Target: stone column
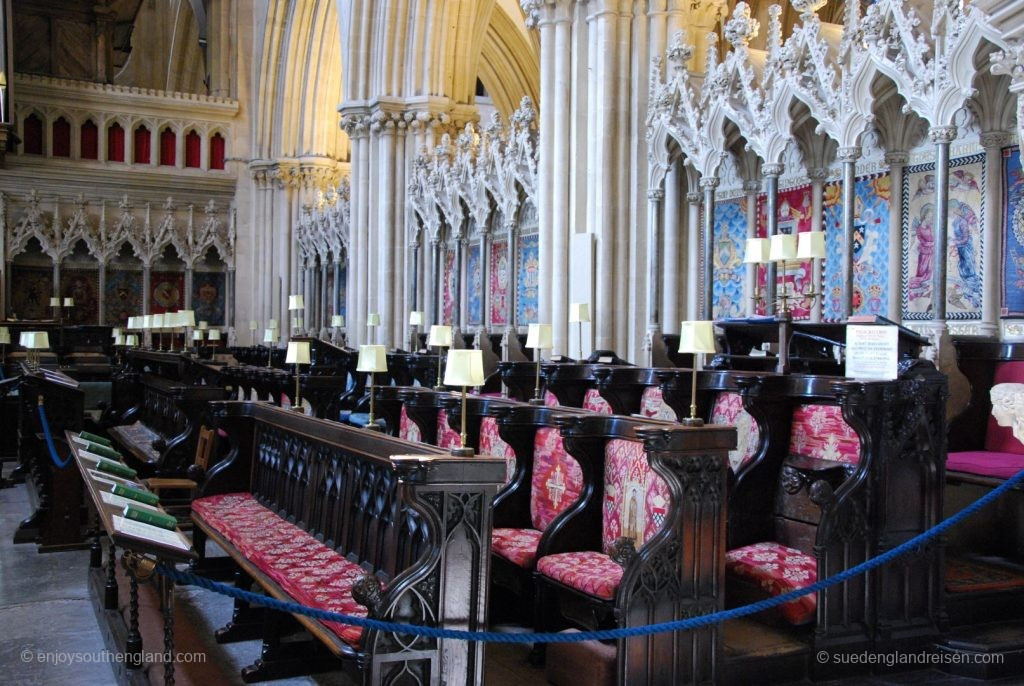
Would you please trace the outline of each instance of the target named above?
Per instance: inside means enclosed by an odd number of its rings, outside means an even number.
[[[440,301],[441,279],[441,267],[443,263],[442,254],[442,244],[439,235],[431,237],[431,280],[430,320],[432,324],[445,324],[441,319],[443,312]]]
[[[320,276],[318,289],[320,298],[319,299],[317,324],[318,332],[326,328],[329,323],[329,317],[327,316],[328,308],[328,295],[327,291],[328,275],[328,266],[326,260],[326,255],[321,262]]]
[[[335,259],[333,263],[334,280],[331,297],[332,301],[332,308],[333,314],[341,315],[341,301],[340,297],[341,287],[341,276],[342,278],[340,255],[335,255]]]
[[[708,320],[713,319],[713,292],[714,276],[713,261],[714,239],[715,192],[720,180],[716,177],[705,177],[700,180],[700,185],[703,191],[704,213],[703,222],[701,259],[702,263],[701,306],[701,319]]]
[[[811,231],[823,231],[823,191],[824,181],[827,176],[827,168],[817,168],[810,171],[812,208]],[[814,322],[820,322],[822,318],[822,305],[824,297],[822,290],[822,260],[814,259],[811,265],[811,291],[818,296],[811,298],[810,320]]]
[[[545,281],[551,285],[548,294],[554,349],[567,354],[569,346],[568,313],[570,260],[569,256],[570,228],[569,224],[570,204],[569,189],[572,157],[570,153],[572,104],[571,97],[572,73],[571,65],[572,47],[571,6],[567,3],[558,3],[552,9],[551,20],[554,24],[554,70],[552,90],[553,100],[542,101],[541,111],[552,109],[551,122],[553,126],[550,190],[551,194],[550,226],[551,236],[551,261],[548,276],[541,279],[540,293],[543,299]],[[543,178],[539,182],[543,187]]]
[[[552,313],[551,307],[553,290],[547,279],[554,278],[553,186],[555,182],[554,163],[557,156],[555,135],[557,79],[554,14],[556,7],[545,2],[541,7],[540,19],[537,23],[540,40],[540,102],[538,127],[540,152],[537,174],[538,181],[537,194],[539,272],[542,276],[538,285],[538,322],[551,323]]]
[[[766,197],[766,234],[769,238],[778,232],[778,180],[784,169],[783,165],[779,163],[763,163],[762,168]],[[771,313],[771,307],[767,304],[775,301],[778,293],[777,274],[776,263],[770,262],[765,266],[766,278],[766,314]]]
[[[491,236],[489,231],[485,227],[481,227],[480,251],[481,285],[480,301],[481,303],[481,327],[484,332],[489,331],[490,294],[490,256]]]
[[[507,299],[508,307],[507,317],[508,327],[513,334],[517,333],[518,299],[517,276],[517,231],[514,223],[509,217],[506,229],[507,235],[507,260],[509,273],[508,282],[509,295]]]
[[[683,285],[680,281],[679,265],[680,261],[681,240],[682,184],[684,173],[680,159],[670,165],[664,181],[664,205],[661,214],[663,241],[664,247],[662,257],[662,311],[661,322],[663,331],[672,332],[682,318],[680,314],[680,295]]]
[[[151,314],[151,266],[149,262],[144,262],[142,272],[142,309],[144,314]],[[149,346],[152,347],[152,335],[150,334],[150,340]],[[145,338],[146,333],[142,334]]]
[[[233,264],[227,269],[225,308],[225,325],[232,329],[236,328],[235,316],[236,296],[236,271]]]
[[[933,321],[945,323],[947,302],[946,293],[947,275],[948,231],[949,174],[950,143],[956,138],[957,126],[937,126],[929,128],[929,138],[935,146],[936,152],[935,175],[935,205],[933,283],[932,303]]]
[[[648,218],[648,260],[647,291],[648,311],[647,326],[648,346],[655,335],[659,335],[661,330],[661,314],[660,310],[661,296],[661,284],[664,277],[661,264],[662,260],[661,225],[662,215],[662,204],[665,193],[662,188],[652,188],[647,191],[649,205]],[[648,364],[653,366],[653,362],[649,357]]]
[[[998,336],[1000,322],[1001,292],[1001,280],[1002,272],[1000,261],[1002,250],[1001,215],[1003,206],[1001,197],[1002,185],[994,181],[1001,178],[1002,155],[1001,150],[1009,138],[1008,132],[993,131],[980,134],[980,142],[985,152],[985,194],[984,203],[985,211],[982,232],[982,272],[984,279],[983,290],[982,315],[978,333],[990,336]]]
[[[903,151],[887,152],[884,158],[890,172],[889,231],[888,285],[889,289],[886,316],[893,321],[899,322],[902,317],[902,228],[903,198],[902,191],[904,168],[908,160],[908,154]]]
[[[184,295],[184,309],[192,309],[193,302],[192,301],[193,288],[194,268],[192,263],[186,260],[184,274],[184,286],[185,290]]]
[[[700,304],[700,241],[701,219],[701,192],[691,191],[686,196],[688,207],[686,271],[687,278],[686,285],[687,298],[684,319],[691,320],[697,318]]]
[[[862,152],[859,146],[839,148],[837,158],[842,162],[843,184],[843,242],[841,278],[842,282],[842,311],[841,315],[844,320],[853,314],[854,274],[853,263],[854,229],[856,162],[860,157]]]
[[[464,287],[463,273],[467,240],[465,237],[460,235],[455,239],[455,249],[456,251],[453,278],[455,280],[454,289],[452,324],[456,332],[461,331],[464,327],[462,302]]]
[[[744,181],[743,187],[746,201],[746,217],[747,227],[746,238],[757,238],[757,194],[761,187],[760,181],[755,180]],[[744,292],[745,304],[744,309],[748,316],[756,316],[758,301],[754,297],[758,284],[758,264],[747,264],[744,279]],[[767,303],[767,294],[760,292],[759,296]]]

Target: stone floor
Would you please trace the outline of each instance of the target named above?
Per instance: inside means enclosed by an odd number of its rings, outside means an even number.
[[[34,545],[12,545],[13,533],[21,519],[30,513],[25,487],[21,485],[0,490],[0,637],[0,682],[6,686],[69,684],[114,684],[114,675],[110,665],[94,661],[68,665],[45,659],[47,653],[75,653],[87,656],[102,656],[104,647],[86,585],[89,552],[84,551],[38,554]],[[212,639],[213,630],[227,622],[231,613],[231,600],[206,590],[178,587],[175,600],[188,617],[209,656],[223,666],[226,683],[241,683],[237,672],[256,658],[260,645],[254,641],[218,646]],[[487,655],[485,686],[526,686],[546,684],[542,670],[527,665],[525,645],[489,645]],[[935,670],[877,677],[842,680],[818,686],[892,686],[898,684],[930,684],[934,686],[962,686],[984,684],[1024,684],[1024,678],[984,682],[953,677]],[[347,685],[352,683],[341,674],[334,673],[269,683],[285,685]]]

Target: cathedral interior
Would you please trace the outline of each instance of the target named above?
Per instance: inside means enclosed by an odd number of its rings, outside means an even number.
[[[0,654],[17,684],[80,678],[96,683],[629,684],[1024,684],[1024,125],[1024,1],[999,0],[0,0],[0,521],[0,624],[55,627],[39,639],[22,629]],[[76,666],[61,654],[107,655]],[[454,634],[408,633],[408,624]]]

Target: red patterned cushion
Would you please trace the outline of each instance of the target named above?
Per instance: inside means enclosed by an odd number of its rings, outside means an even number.
[[[1013,436],[1012,427],[1000,426],[994,417],[989,413],[985,441],[985,450],[1000,453],[1007,453],[1024,454],[1024,445]],[[998,362],[995,368],[993,385],[1004,383],[1024,383],[1024,362],[1018,361]]]
[[[800,551],[774,542],[763,542],[742,547],[726,553],[726,573],[757,585],[770,596],[777,596],[809,585],[817,581],[817,564],[815,558]],[[817,599],[815,592],[779,606],[779,611],[786,620],[795,625],[804,624],[815,619]]]
[[[584,398],[583,409],[602,414],[613,414],[611,406],[600,394],[598,390],[593,388],[587,390]]]
[[[1024,468],[1024,454],[984,451],[949,452],[947,459],[947,470],[962,472],[978,475],[1006,479],[1012,477]]]
[[[759,429],[756,421],[743,407],[742,397],[737,393],[722,392],[717,395],[711,414],[710,420],[712,424],[724,424],[736,426],[737,432],[737,448],[729,452],[729,458],[731,469],[735,472],[752,458],[757,452],[759,440]]]
[[[576,552],[555,554],[543,557],[537,563],[537,571],[545,576],[565,585],[601,599],[609,600],[613,599],[623,574],[623,568],[606,555],[593,551]]]
[[[664,480],[651,470],[642,444],[638,441],[619,439],[612,439],[607,442],[605,450],[605,490],[603,512],[603,548],[608,551],[616,538],[625,537],[632,538],[637,549],[663,527],[669,504],[669,493]]]
[[[858,464],[860,455],[860,445],[859,438],[855,432],[846,422],[839,407],[827,405],[800,405],[793,410],[790,443],[790,452],[804,456],[851,464]]]
[[[303,529],[286,521],[259,503],[248,492],[203,497],[192,502],[193,512],[218,531],[248,559],[254,563],[300,604],[345,614],[366,617],[367,609],[352,598],[351,589],[355,582],[366,573],[364,569],[318,541]],[[349,644],[358,647],[362,632],[362,628],[333,622],[324,622],[326,626]]]
[[[497,528],[493,529],[492,547],[493,552],[519,566],[526,568],[532,567],[542,532],[532,529]]]
[[[481,422],[479,452],[484,455],[490,455],[502,457],[506,460],[506,484],[510,481],[515,471],[516,461],[515,453],[511,446],[500,437],[497,420],[493,417],[484,417]]]
[[[644,389],[642,396],[641,403],[640,414],[645,417],[671,421],[676,421],[678,418],[675,411],[663,400],[663,395],[661,389],[655,386],[651,386]]]
[[[550,390],[545,390],[544,397],[545,405],[550,407],[554,407],[559,405],[557,397]]]
[[[531,484],[531,520],[535,529],[544,531],[555,518],[559,514],[579,498],[583,483],[582,472],[578,463],[567,454],[559,430],[551,427],[541,427],[536,431],[534,443],[534,465]]]
[[[400,412],[399,437],[406,440],[416,442],[423,442],[419,426],[408,416],[406,409],[403,405]]]
[[[443,448],[449,448],[461,446],[461,441],[459,433],[450,427],[448,423],[448,417],[445,410],[439,409],[437,417],[437,446]]]

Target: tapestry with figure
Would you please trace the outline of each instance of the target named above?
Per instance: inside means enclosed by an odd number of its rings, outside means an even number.
[[[891,176],[886,172],[856,178],[854,188],[854,265],[853,314],[886,314],[889,289],[889,217]],[[825,184],[823,206],[823,227],[826,238],[826,256],[822,281],[823,299],[822,315],[825,321],[837,321],[843,319],[842,292],[843,219],[842,186],[840,181]]]
[[[452,325],[456,293],[455,292],[455,250],[444,250],[444,264],[442,290],[442,323]]]
[[[776,299],[780,293],[786,296],[786,304],[794,319],[808,319],[810,315],[810,299],[797,296],[813,291],[812,261],[791,260],[784,263],[778,263],[777,268],[775,293],[768,293],[769,299]],[[789,235],[810,231],[812,227],[811,219],[812,205],[810,184],[779,191],[777,202],[778,233]],[[758,236],[765,236],[767,223],[767,202],[758,202]],[[763,288],[763,268],[760,267],[758,277]]]
[[[510,274],[507,240],[494,240],[490,247],[490,269],[489,273],[490,307],[490,325],[504,325],[508,323],[509,303],[510,292],[509,288]]]
[[[743,299],[743,290],[745,270],[743,255],[747,230],[746,208],[747,202],[745,197],[719,202],[715,204],[714,249],[713,315],[715,319],[743,316],[745,309]]]
[[[984,153],[955,159],[950,162],[947,237],[946,315],[948,319],[980,319],[983,288],[982,265],[983,249],[981,219],[984,215]],[[903,246],[902,262],[903,282],[903,318],[920,320],[931,318],[933,309],[932,272],[935,255],[935,164],[929,163],[906,167],[903,183],[903,214],[902,218]]]
[[[478,244],[468,246],[467,255],[467,320],[470,325],[477,326],[483,324],[483,307],[482,302],[483,292],[481,250]]]
[[[151,277],[150,306],[151,313],[156,314],[177,311],[184,308],[184,272],[152,272]],[[197,323],[200,318],[196,317]]]
[[[49,301],[53,294],[53,267],[20,266],[16,262],[11,268],[11,312],[14,317],[25,320],[41,320],[54,318],[54,310],[50,308]]]
[[[69,308],[62,308],[63,319],[66,324],[73,325],[98,324],[99,316],[99,281],[97,269],[62,269],[60,288],[62,298],[73,298],[74,305]]]
[[[539,304],[538,294],[539,278],[539,239],[538,234],[524,235],[519,240],[518,253],[517,306],[517,324],[522,325],[537,323]]]
[[[1001,316],[1024,317],[1024,172],[1022,172],[1019,147],[1003,148],[1003,249],[1002,262],[1003,268]]]
[[[224,272],[194,272],[193,277],[192,308],[195,313],[196,321],[206,321],[211,326],[225,326],[225,301],[226,279]]]
[[[106,274],[105,286],[104,323],[111,326],[126,326],[128,317],[142,314],[142,272],[135,270],[108,270]]]

